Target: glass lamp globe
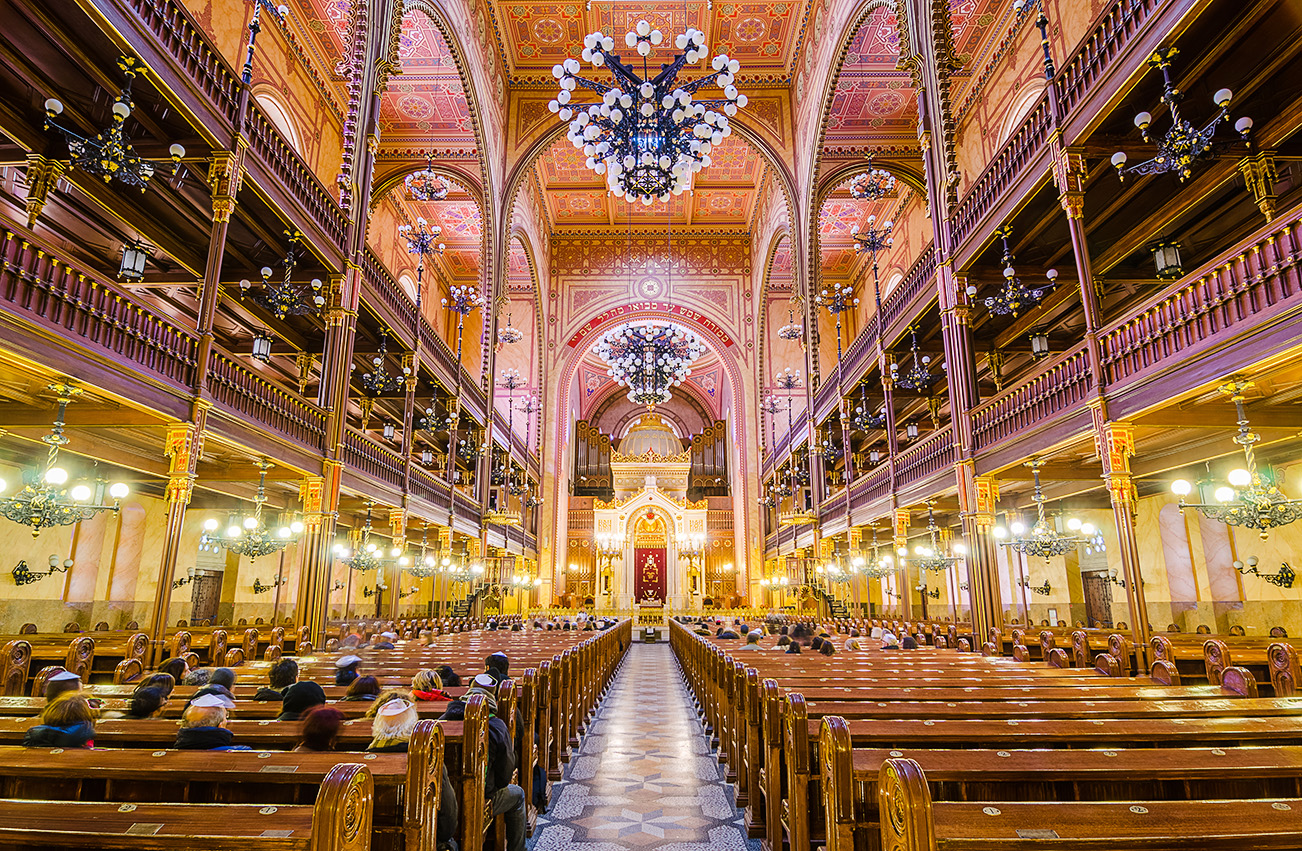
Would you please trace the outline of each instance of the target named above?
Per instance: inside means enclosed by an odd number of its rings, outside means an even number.
[[[109,493],[113,499],[118,500],[125,498],[129,494],[130,490],[127,484],[119,482],[110,486]]]
[[[219,525],[219,521],[215,518],[209,518],[204,522],[203,527],[208,532],[216,531]]]

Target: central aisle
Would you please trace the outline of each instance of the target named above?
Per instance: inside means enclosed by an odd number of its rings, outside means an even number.
[[[724,782],[722,769],[712,755],[669,645],[634,643],[576,756],[566,768],[564,781],[554,784],[552,808],[538,820],[538,828],[529,846],[535,851],[611,851],[652,848],[674,851],[756,851],[758,842],[748,846],[741,813],[733,807],[731,788]]]

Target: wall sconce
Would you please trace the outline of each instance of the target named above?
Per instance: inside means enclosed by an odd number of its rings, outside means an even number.
[[[1044,358],[1050,355],[1049,339],[1046,329],[1038,328],[1029,333],[1032,359],[1039,360]]]
[[[261,594],[271,590],[287,582],[287,577],[281,576],[268,585],[262,584],[259,579],[255,579],[252,590],[254,594]]]
[[[74,562],[71,558],[60,561],[56,555],[50,555],[48,562],[49,570],[44,572],[35,572],[31,571],[25,560],[20,560],[11,572],[17,586],[23,586],[37,582],[57,572],[66,572],[73,567]]]
[[[395,426],[391,421],[384,423],[382,432],[384,439],[390,441],[394,440],[395,434]]]
[[[913,440],[918,438],[919,434],[919,427],[916,422],[909,422],[906,426],[906,435],[908,439]]]
[[[143,279],[145,266],[149,256],[147,245],[137,240],[123,246],[122,251],[118,276],[120,280],[131,281],[139,281]]]
[[[332,586],[331,591],[341,590],[345,588],[345,583],[341,580],[336,580]]]
[[[1271,584],[1283,588],[1292,588],[1296,577],[1294,570],[1285,562],[1281,562],[1280,571],[1276,574],[1263,574],[1259,572],[1258,567],[1259,561],[1257,557],[1253,556],[1247,559],[1247,564],[1237,560],[1233,562],[1233,567],[1242,575],[1254,575]]]
[[[172,586],[173,589],[177,589],[186,585],[193,583],[195,577],[192,569],[190,569],[185,577],[173,581]]]
[[[1043,586],[1037,586],[1031,585],[1029,580],[1025,578],[1018,578],[1018,585],[1031,591],[1039,595],[1046,596],[1050,595],[1052,589],[1047,579]]]
[[[253,336],[251,353],[253,358],[262,362],[267,363],[270,361],[272,345],[272,337],[260,334]]]
[[[1176,280],[1184,274],[1180,255],[1180,244],[1176,242],[1163,240],[1150,246],[1150,250],[1153,254],[1158,278],[1164,280]]]

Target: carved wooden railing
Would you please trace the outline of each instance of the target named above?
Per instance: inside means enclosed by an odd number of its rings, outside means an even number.
[[[229,353],[215,350],[209,363],[208,374],[208,385],[215,403],[265,426],[274,432],[287,436],[313,449],[320,450],[324,442],[326,415],[323,410],[251,372],[240,364]]]
[[[877,500],[889,495],[892,488],[890,465],[884,462],[879,464],[860,477],[852,484],[851,495],[852,505],[860,505]]]
[[[94,273],[55,256],[13,232],[6,231],[2,248],[3,266],[0,270],[0,307],[26,323],[43,328],[67,341],[101,351],[127,369],[136,370],[170,381],[189,391],[194,385],[198,341],[132,299],[130,293],[94,279]]]
[[[410,472],[410,493],[415,496],[435,506],[450,511],[451,503],[449,489],[446,483],[419,466],[412,466]]]
[[[458,488],[453,495],[453,515],[478,525],[481,518],[479,503],[470,495],[465,493]]]
[[[214,50],[181,4],[170,0],[123,0],[176,63],[233,127],[237,119],[240,82],[238,77],[221,56]]]
[[[401,456],[377,443],[350,426],[344,433],[344,458],[345,464],[380,481],[401,489],[403,482],[404,463]]]
[[[1252,235],[1249,239],[1167,288],[1128,318],[1105,329],[1100,338],[1102,366],[1109,392],[1144,381],[1151,375],[1214,348],[1221,347],[1236,336],[1278,321],[1285,312],[1297,312],[1302,305],[1299,263],[1302,259],[1302,206]],[[1161,388],[1169,396],[1174,388]],[[1259,352],[1262,358],[1271,352]]]
[[[449,391],[459,370],[462,374],[462,385],[463,405],[468,405],[481,414],[486,411],[487,395],[476,377],[471,376],[457,359],[449,344],[440,337],[426,318],[422,316],[419,320],[418,334],[425,356],[430,358],[435,371],[444,382],[449,382]],[[463,342],[463,350],[470,345],[478,345],[477,341],[467,337]]]
[[[342,250],[348,225],[347,218],[338,203],[303,159],[284,139],[255,103],[250,102],[247,123],[247,134],[250,144],[250,151],[275,175],[312,221],[330,237],[336,247]]]
[[[1166,7],[1187,7],[1192,4],[1186,0],[1174,3],[1169,0],[1115,0],[1100,16],[1093,30],[1079,45],[1057,73],[1056,84],[1061,116],[1069,117],[1073,109],[1083,101],[1093,85],[1106,72],[1144,24],[1148,23],[1154,12]]]
[[[907,309],[923,291],[933,287],[933,282],[937,264],[937,258],[934,244],[930,244],[920,255],[900,282],[883,300],[882,312],[885,323],[884,327],[888,332],[903,316]],[[892,342],[887,340],[888,345]]]
[[[954,466],[954,450],[952,428],[947,425],[902,452],[896,458],[896,490],[926,478],[939,471]]]
[[[1044,423],[1085,402],[1094,386],[1086,348],[1082,345],[1048,362],[1040,373],[978,406],[972,411],[974,445],[977,450],[982,450],[1035,425]]]
[[[414,338],[417,324],[417,315],[415,305],[402,288],[371,249],[366,248],[363,264],[363,278],[366,287],[365,292],[387,307],[396,324],[396,329],[409,339]]]

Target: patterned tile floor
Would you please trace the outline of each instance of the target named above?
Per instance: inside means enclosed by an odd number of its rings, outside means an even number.
[[[654,848],[678,851],[758,851],[759,841],[747,840],[741,812],[734,808],[732,792],[709,746],[671,650],[666,644],[633,644],[576,755],[566,767],[564,780],[554,785],[550,811],[539,817],[537,830],[528,845],[534,851],[617,851]]]

